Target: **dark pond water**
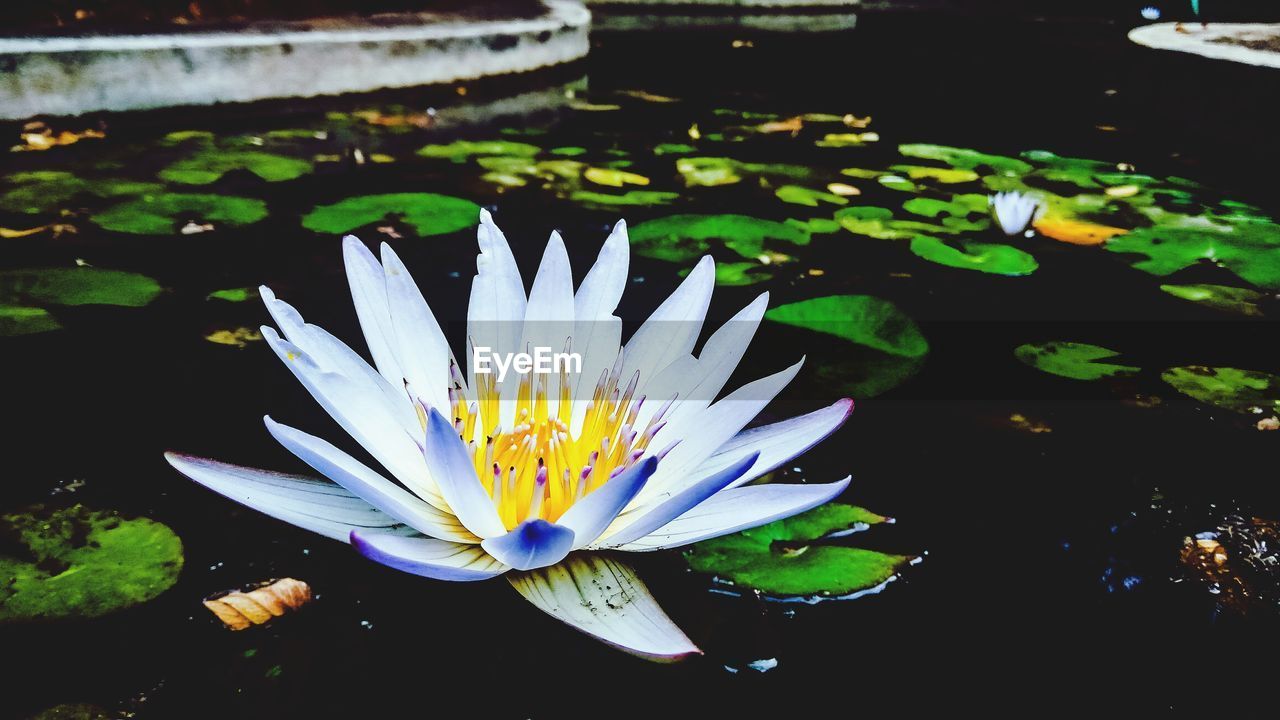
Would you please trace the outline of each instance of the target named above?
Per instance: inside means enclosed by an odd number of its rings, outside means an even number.
[[[1164,369],[1194,365],[1275,373],[1276,237],[1274,78],[1253,71],[1143,53],[1126,45],[1122,26],[870,14],[852,33],[814,38],[712,34],[596,38],[591,60],[564,73],[455,89],[217,111],[192,110],[104,118],[105,137],[6,157],[5,193],[31,181],[30,171],[69,173],[0,211],[0,227],[23,229],[53,223],[75,228],[3,240],[2,269],[87,265],[147,274],[168,290],[144,308],[44,304],[11,293],[3,301],[47,308],[63,329],[3,338],[6,468],[0,510],[78,502],[162,521],[182,537],[186,563],[178,584],[155,600],[101,619],[0,626],[6,668],[2,714],[21,716],[61,702],[86,702],[147,717],[597,716],[621,712],[853,715],[863,711],[941,711],[1259,714],[1274,676],[1275,595],[1258,579],[1262,599],[1232,604],[1178,561],[1184,538],[1215,528],[1228,515],[1277,518],[1276,433],[1254,429],[1269,413],[1236,412],[1185,396],[1160,378]],[[761,248],[708,243],[724,270],[711,313],[724,319],[766,288],[775,305],[846,293],[885,297],[918,323],[931,348],[915,376],[882,382],[841,431],[783,473],[819,482],[854,475],[846,500],[898,519],[851,539],[856,546],[926,557],[877,595],[808,605],[718,594],[673,551],[636,560],[658,598],[707,655],[677,668],[648,665],[585,639],[528,607],[500,581],[470,585],[429,582],[367,563],[346,548],[243,509],[177,476],[160,457],[169,448],[265,467],[296,469],[259,423],[264,413],[337,437],[262,342],[212,343],[206,336],[268,321],[259,303],[207,299],[211,292],[266,283],[340,338],[359,339],[341,272],[338,234],[301,227],[311,209],[359,195],[437,192],[493,208],[523,268],[533,268],[551,229],[561,229],[580,272],[619,216],[631,224],[682,213],[735,213],[778,222],[821,220],[805,244],[770,237]],[[1182,236],[1148,232],[1149,257],[1045,238],[1006,238],[973,213],[903,208],[916,197],[944,201],[1021,186],[1054,195],[1060,236],[1103,227],[1180,229],[1197,217],[1227,228],[1208,251],[1226,267],[1167,251]],[[766,322],[737,384],[808,354],[807,370],[762,419],[815,408],[881,377],[861,352],[836,339]],[[439,317],[461,318],[475,261],[471,230],[421,237],[410,222],[393,218],[359,226],[366,240],[392,238]],[[240,634],[223,630],[199,604],[210,593],[285,575],[307,580],[321,597],[301,612]],[[1113,349],[1136,373],[1083,382],[1042,372],[1016,359],[1017,346],[1065,340]],[[686,245],[636,245],[623,319],[637,322],[678,282]],[[236,227],[246,212],[193,200],[137,232],[138,209],[106,212],[139,196],[118,181],[164,183],[164,191],[262,199],[265,218]],[[895,222],[930,223],[950,250],[884,235],[847,207],[886,207]],[[1242,287],[1250,315],[1175,298],[1160,285]],[[227,172],[185,176],[247,150],[304,160],[303,167],[274,161]],[[455,158],[423,157],[418,149],[461,141],[518,143]],[[994,263],[982,245],[1006,244],[1016,276],[974,270]],[[969,163],[973,156],[901,144],[956,146],[999,156]],[[1003,173],[991,166],[1034,150],[1030,166]],[[762,675],[747,663],[774,657],[778,666]],[[1253,404],[1277,400],[1264,381]],[[214,229],[182,235],[188,220]]]

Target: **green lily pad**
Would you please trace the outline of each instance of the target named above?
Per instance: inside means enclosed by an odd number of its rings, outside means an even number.
[[[1047,373],[1076,380],[1096,380],[1101,378],[1132,375],[1140,371],[1139,367],[1106,363],[1097,361],[1119,356],[1118,352],[1102,347],[1088,344],[1062,341],[1020,345],[1013,351],[1019,361]]]
[[[775,190],[775,195],[784,202],[810,207],[818,207],[820,202],[835,205],[847,205],[849,201],[846,197],[827,192],[812,189],[796,185],[785,185]]]
[[[11,174],[4,179],[13,188],[0,196],[0,208],[7,210],[32,214],[55,211],[66,206],[78,195],[87,194],[103,198],[109,198],[160,192],[164,187],[158,184],[111,179],[93,180],[82,178],[65,171],[31,171]]]
[[[1250,289],[1211,284],[1190,284],[1184,285],[1162,284],[1159,289],[1175,297],[1218,310],[1249,316],[1260,316],[1264,314],[1257,304],[1268,297],[1266,294]]]
[[[903,177],[897,175],[885,174],[877,177],[877,181],[883,186],[889,189],[902,192],[917,192],[920,188],[913,182]]]
[[[759,262],[745,261],[738,262],[718,262],[715,266],[716,284],[722,286],[749,286],[772,279],[773,275],[770,267]],[[691,269],[687,268],[679,272],[680,277],[687,276]]]
[[[460,163],[474,156],[511,156],[534,157],[540,152],[540,148],[531,144],[502,140],[480,141],[470,141],[460,140],[447,144],[434,144],[425,146],[416,151],[419,156],[438,159],[446,159]]]
[[[887,518],[851,505],[830,503],[801,514],[745,531],[697,543],[682,553],[691,570],[713,575],[746,591],[757,591],[773,597],[786,598],[834,599],[845,598],[879,587],[893,579],[902,568],[913,560],[912,556],[888,554],[821,541],[866,529],[873,525],[888,522]]]
[[[736,163],[726,158],[710,157],[693,157],[691,158],[681,158],[676,161],[676,168],[683,178],[687,186],[693,187],[697,186],[712,187],[739,183],[743,178],[737,171]]]
[[[1280,413],[1280,377],[1269,373],[1225,367],[1184,366],[1171,368],[1162,373],[1162,379],[1181,393],[1202,402],[1235,412],[1252,415]]]
[[[1248,282],[1269,290],[1280,290],[1280,226],[1266,220],[1253,218],[1220,218],[1228,224],[1201,222],[1199,227],[1173,227],[1161,226],[1142,228],[1108,241],[1104,247],[1113,252],[1141,254],[1146,258],[1134,263],[1133,267],[1158,276],[1165,276],[1203,262],[1209,262],[1229,270]]]
[[[264,201],[252,198],[211,194],[190,194],[173,193],[142,196],[91,215],[91,221],[105,229],[123,233],[157,235],[173,234],[179,224],[190,222],[206,222],[214,225],[239,226],[255,223],[267,217],[268,213]]]
[[[909,239],[915,236],[917,230],[898,227],[898,222],[893,219],[893,211],[886,208],[871,206],[854,206],[837,211],[834,216],[835,221],[842,227],[852,233],[879,239],[897,240],[902,239]]]
[[[90,267],[67,267],[63,268],[40,268],[0,271],[0,302],[25,304],[75,306],[86,305],[109,305],[129,307],[142,307],[154,300],[162,291],[162,287],[153,279],[147,276],[123,271]]]
[[[929,345],[915,322],[890,301],[878,297],[863,295],[837,295],[811,299],[773,307],[766,312],[765,319],[835,336],[856,344],[901,357],[918,358],[928,354]]]
[[[979,179],[979,174],[971,169],[943,168],[915,165],[895,165],[890,169],[896,173],[903,174],[911,180],[918,180],[931,179],[944,184],[955,184],[975,181]]]
[[[679,193],[659,191],[632,190],[622,194],[613,194],[590,191],[575,191],[570,194],[570,200],[589,206],[607,207],[624,206],[656,206],[670,204],[679,198]]]
[[[875,397],[904,383],[922,368],[929,349],[928,343],[915,322],[890,301],[866,295],[838,295],[817,298],[779,306],[767,311],[765,317],[769,320],[841,338],[849,343],[833,353],[814,353],[816,379],[824,385],[859,398]]]
[[[626,185],[649,185],[649,178],[640,175],[613,168],[589,167],[583,173],[583,178],[591,182],[601,185],[620,188]]]
[[[640,255],[656,259],[682,263],[701,257],[711,246],[711,241],[718,240],[725,246],[744,258],[755,259],[766,251],[768,243],[780,241],[802,246],[809,242],[809,235],[802,230],[787,224],[737,214],[709,215],[686,214],[670,216],[644,222],[632,228],[629,234],[632,245]]]
[[[479,221],[480,206],[468,200],[451,196],[429,193],[393,193],[347,198],[336,203],[316,207],[302,218],[302,225],[312,231],[325,234],[342,234],[393,217],[413,228],[422,237],[452,233],[476,226]]]
[[[216,299],[231,302],[244,302],[250,300],[256,299],[260,297],[259,290],[255,287],[243,287],[241,288],[231,288],[219,290],[209,293],[206,299]]]
[[[931,262],[950,267],[1002,275],[1017,276],[1030,274],[1039,266],[1033,256],[1010,245],[982,243],[964,243],[961,250],[936,238],[925,236],[915,236],[911,242],[910,249],[916,255]]]
[[[900,154],[909,157],[939,161],[956,168],[967,170],[976,170],[980,168],[987,168],[998,174],[1019,176],[1029,173],[1034,169],[1032,165],[1020,159],[985,153],[970,149],[928,144],[906,144],[898,146]]]
[[[790,218],[784,222],[787,224],[811,235],[818,234],[830,234],[838,232],[842,229],[841,224],[834,219],[824,218],[816,218],[802,219]]]
[[[0,304],[0,336],[16,336],[41,333],[61,329],[61,324],[44,308]]]
[[[567,157],[574,157],[582,155],[588,152],[586,148],[575,146],[553,147],[549,152],[552,154]]]
[[[214,145],[210,145],[199,150],[192,156],[178,160],[159,172],[159,177],[168,181],[185,184],[202,185],[213,183],[232,170],[246,170],[269,183],[294,179],[313,171],[313,162],[307,160],[254,150],[232,149]]]
[[[653,154],[659,156],[663,155],[684,154],[695,152],[696,148],[688,144],[676,143],[663,143],[656,145],[653,149]]]
[[[78,505],[60,511],[36,507],[27,512],[0,515],[0,535],[15,541],[0,556],[0,622],[96,617],[153,599],[175,583],[184,564],[181,540],[166,526],[146,518],[126,519],[110,511],[98,511]]]

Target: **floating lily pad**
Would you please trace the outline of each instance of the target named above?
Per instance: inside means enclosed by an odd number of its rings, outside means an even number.
[[[891,168],[895,173],[903,174],[911,180],[931,179],[944,184],[955,184],[976,181],[980,176],[971,169],[943,168],[914,165],[896,165]]]
[[[1182,285],[1162,284],[1159,289],[1173,296],[1218,310],[1249,316],[1260,316],[1264,314],[1257,304],[1267,298],[1266,294],[1250,289],[1210,284],[1192,284]]]
[[[50,510],[38,506],[27,512],[0,515],[0,535],[13,540],[0,557],[0,622],[95,617],[151,600],[176,583],[184,561],[181,541],[167,526],[146,518],[126,519],[110,511],[98,511],[78,505],[63,510]]]
[[[802,246],[809,242],[809,235],[802,230],[787,224],[737,214],[709,215],[686,214],[670,216],[644,222],[632,228],[629,234],[632,245],[641,256],[674,262],[686,262],[700,257],[710,249],[712,241],[718,240],[742,257],[753,259],[764,253],[768,243],[780,241]]]
[[[1021,345],[1014,350],[1015,357],[1022,362],[1044,372],[1076,380],[1096,380],[1101,378],[1131,375],[1139,371],[1138,367],[1099,362],[1120,355],[1116,351],[1090,344],[1060,341]]]
[[[1171,368],[1162,373],[1161,378],[1181,393],[1202,402],[1232,411],[1251,415],[1280,413],[1280,377],[1269,373],[1225,367],[1184,366]]]
[[[243,302],[259,298],[259,290],[255,287],[243,287],[241,288],[231,288],[219,290],[209,293],[207,299],[216,299],[231,302]]]
[[[1020,176],[1030,172],[1034,169],[1032,165],[1020,159],[1004,156],[985,153],[970,149],[928,144],[905,144],[899,146],[900,154],[909,157],[939,161],[956,168],[971,170],[987,168],[999,174]]]
[[[258,199],[224,195],[171,193],[151,195],[128,201],[92,215],[90,219],[102,228],[118,232],[137,234],[162,235],[175,233],[179,225],[192,222],[231,226],[240,226],[255,223],[265,218],[268,214],[265,203]]]
[[[874,397],[902,384],[920,371],[930,346],[915,322],[890,301],[866,295],[838,295],[811,299],[772,308],[764,315],[768,320],[834,336],[849,342],[834,353],[814,356],[818,381],[859,398]]]
[[[612,187],[622,187],[626,185],[637,185],[644,186],[649,184],[649,178],[633,173],[611,168],[589,167],[583,173],[583,177],[589,181],[601,185]]]
[[[123,271],[89,267],[69,267],[64,268],[40,268],[0,271],[0,302],[42,305],[78,306],[83,305],[110,305],[130,307],[146,306],[162,292],[161,285],[148,276]]]
[[[425,146],[416,152],[420,156],[429,158],[446,159],[460,163],[474,156],[511,156],[534,157],[540,152],[540,148],[531,144],[502,140],[480,141],[470,141],[460,140],[447,144],[434,144]]]
[[[676,154],[688,154],[696,151],[696,148],[690,145],[679,143],[663,143],[656,145],[653,149],[653,154],[658,156]]]
[[[44,308],[9,305],[0,305],[0,336],[14,336],[34,334],[56,330],[63,326]]]
[[[881,586],[896,576],[900,569],[913,560],[912,556],[887,554],[833,543],[828,540],[889,521],[884,517],[852,505],[829,503],[802,514],[739,533],[708,540],[694,545],[682,554],[691,569],[732,583],[745,592],[758,591],[777,598],[837,599],[846,598]]]
[[[84,194],[107,198],[154,193],[163,190],[163,185],[113,179],[90,180],[62,171],[31,171],[11,174],[5,178],[6,182],[14,187],[0,196],[0,208],[7,210],[32,214],[55,211],[68,205],[76,196]]]
[[[1104,246],[1109,250],[1122,253],[1136,253],[1146,257],[1133,264],[1135,268],[1162,277],[1200,263],[1213,263],[1229,270],[1245,280],[1268,290],[1280,290],[1280,226],[1265,220],[1249,218],[1231,218],[1228,225],[1201,222],[1199,227],[1157,227],[1142,228],[1111,240]]]
[[[835,205],[847,205],[849,201],[846,197],[827,192],[812,189],[796,185],[784,185],[776,190],[775,194],[779,199],[789,203],[810,207],[818,207],[820,202]]]
[[[268,182],[276,182],[294,179],[312,171],[314,164],[310,161],[256,150],[234,149],[211,145],[199,150],[192,156],[178,160],[159,172],[159,177],[168,181],[185,184],[202,185],[213,183],[232,170],[245,170]]]
[[[318,206],[303,217],[302,225],[313,232],[328,234],[341,234],[391,218],[396,218],[412,228],[422,237],[452,233],[476,226],[479,221],[480,206],[466,199],[431,193],[393,193],[353,197],[328,205]]]
[[[653,206],[670,204],[679,198],[678,193],[658,191],[632,190],[620,195],[588,191],[575,191],[570,194],[570,200],[590,206],[612,207],[617,206]]]
[[[936,238],[916,235],[911,242],[910,249],[916,255],[931,262],[950,267],[1003,275],[1017,276],[1030,274],[1039,266],[1033,256],[1017,248],[1001,244],[977,243],[964,243],[961,250]]]

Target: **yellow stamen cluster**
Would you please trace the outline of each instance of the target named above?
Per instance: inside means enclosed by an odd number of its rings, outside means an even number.
[[[555,375],[530,373],[521,375],[515,399],[515,427],[500,427],[501,386],[492,374],[476,376],[475,401],[468,399],[456,367],[452,366],[453,384],[449,394],[455,427],[471,452],[477,477],[492,499],[505,526],[510,530],[526,520],[539,518],[554,522],[576,502],[640,459],[661,427],[669,402],[651,417],[642,433],[634,428],[645,397],[636,395],[638,372],[623,389],[619,386],[617,369],[604,371],[587,406],[581,429],[575,434],[571,429],[573,410],[572,388],[567,370]],[[475,441],[477,424],[483,429],[484,442]],[[557,380],[554,403],[550,398],[552,380]]]

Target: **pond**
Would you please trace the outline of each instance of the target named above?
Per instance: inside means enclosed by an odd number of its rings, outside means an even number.
[[[514,81],[287,104],[152,113],[5,130],[13,144],[0,184],[0,320],[7,433],[0,562],[31,555],[18,528],[31,506],[92,508],[160,522],[180,538],[182,561],[164,529],[135,525],[172,588],[104,617],[5,618],[6,709],[21,715],[62,702],[83,702],[144,717],[357,717],[473,710],[483,717],[556,717],[615,709],[759,714],[772,701],[823,713],[965,707],[1084,707],[1103,714],[1164,709],[1251,713],[1271,678],[1249,651],[1277,635],[1274,550],[1240,548],[1274,536],[1280,505],[1274,470],[1280,379],[1274,348],[1280,269],[1270,75],[1139,52],[1114,24],[868,14],[853,32],[807,37],[709,33],[668,34],[659,49],[635,36],[597,35],[587,64]],[[341,266],[341,234],[392,243],[444,322],[462,319],[475,266],[475,206],[492,209],[528,279],[551,230],[562,232],[579,279],[618,218],[631,227],[631,278],[619,313],[632,330],[706,252],[718,262],[711,326],[768,290],[772,309],[730,388],[807,357],[801,375],[760,420],[813,410],[850,395],[858,407],[838,434],[775,473],[777,481],[854,479],[842,501],[894,519],[830,541],[780,534],[762,561],[838,546],[896,557],[873,582],[782,581],[716,564],[722,546],[638,557],[653,592],[707,655],[680,666],[651,666],[588,640],[529,608],[499,581],[451,585],[391,572],[334,543],[242,508],[177,475],[161,458],[168,448],[286,472],[302,469],[261,428],[265,413],[334,439],[339,435],[261,341],[263,284],[363,351]],[[229,633],[200,603],[213,594],[284,576],[307,581],[317,600],[267,626]],[[1007,237],[989,220],[988,193],[1032,191],[1047,206],[1032,235]]]

